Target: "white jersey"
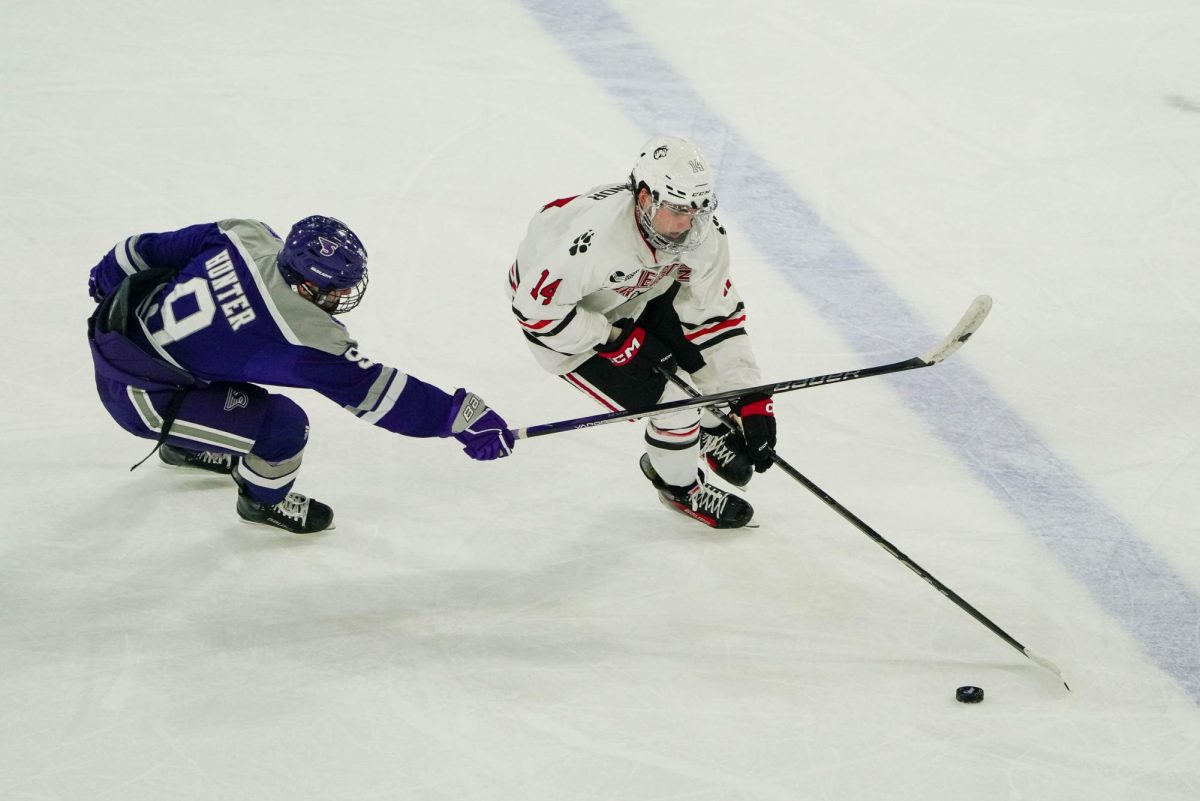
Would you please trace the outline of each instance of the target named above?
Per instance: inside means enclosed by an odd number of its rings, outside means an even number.
[[[595,347],[608,341],[614,321],[625,318],[637,319],[649,301],[669,291],[674,281],[681,285],[673,303],[688,339],[701,349],[707,366],[692,377],[705,393],[763,383],[746,335],[744,306],[730,278],[728,244],[724,229],[714,217],[709,237],[695,250],[680,254],[655,251],[645,240],[635,218],[633,190],[626,184],[598,186],[581,195],[550,202],[532,220],[508,276],[508,292],[516,320],[541,366],[555,374],[567,374],[596,354]]]

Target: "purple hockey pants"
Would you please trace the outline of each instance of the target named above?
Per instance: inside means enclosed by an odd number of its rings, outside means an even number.
[[[238,472],[246,493],[259,502],[273,504],[283,499],[295,481],[308,435],[308,419],[303,409],[284,395],[273,394],[254,384],[217,382],[203,388],[187,389],[165,442],[175,446],[194,451],[213,451],[240,455],[242,459]],[[128,432],[140,437],[158,440],[175,390],[147,391],[97,375],[97,389],[102,402],[115,421]]]

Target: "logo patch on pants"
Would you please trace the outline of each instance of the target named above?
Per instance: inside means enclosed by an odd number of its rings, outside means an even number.
[[[249,397],[247,393],[235,388],[230,388],[228,392],[224,407],[224,411],[231,411],[237,408],[247,408],[249,404]]]

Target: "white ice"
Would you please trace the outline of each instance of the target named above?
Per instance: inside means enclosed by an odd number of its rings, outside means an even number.
[[[1200,798],[1200,528],[1194,508],[1200,474],[1200,9],[1193,0],[843,0],[661,3],[452,0],[448,2],[9,2],[0,9],[0,266],[6,279],[0,441],[0,799],[129,801],[438,799],[1172,801]],[[996,299],[991,318],[953,360],[928,370],[779,396],[780,454],[1014,637],[1064,668],[1071,693],[777,470],[756,478],[748,490],[762,527],[717,534],[662,509],[636,468],[642,427],[626,423],[527,441],[505,462],[472,464],[450,442],[403,439],[365,425],[313,393],[290,392],[310,413],[313,434],[298,488],[336,507],[337,532],[305,539],[237,523],[230,484],[133,464],[152,446],[117,429],[95,398],[84,332],[87,269],[122,236],[228,217],[255,216],[279,229],[312,212],[346,219],[368,244],[372,281],[365,305],[346,319],[366,354],[446,387],[468,385],[520,426],[600,411],[534,365],[508,311],[502,282],[528,220],[541,204],[626,175],[639,145],[657,131],[696,136],[722,172],[722,207],[753,340],[768,379],[794,378],[905,358],[931,347],[979,293]],[[953,701],[963,683],[986,689],[979,707]]]

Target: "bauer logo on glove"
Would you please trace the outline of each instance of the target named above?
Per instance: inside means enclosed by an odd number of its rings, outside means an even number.
[[[514,436],[503,419],[478,396],[463,389],[457,389],[453,396],[448,428],[443,436],[452,436],[464,446],[463,451],[474,460],[489,460],[506,457],[510,454],[515,443]]]

